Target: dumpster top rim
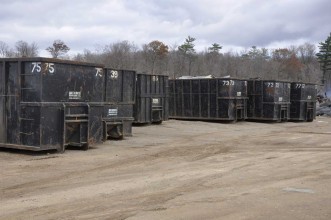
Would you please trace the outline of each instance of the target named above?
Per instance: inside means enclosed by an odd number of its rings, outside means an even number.
[[[273,82],[288,83],[292,83],[293,81],[280,80],[272,79],[248,79],[246,80],[250,82],[255,81],[269,82]]]
[[[104,67],[104,69],[108,70],[123,71],[127,71],[138,72],[136,70],[130,69],[123,69],[108,67]]]
[[[137,73],[137,75],[144,75],[157,76],[161,76],[170,77],[168,75],[162,74],[155,74],[141,73]]]
[[[302,83],[308,85],[320,85],[318,84],[309,82],[295,81],[293,82],[291,82],[291,84]]]
[[[245,79],[233,77],[228,78],[224,77],[217,77],[213,78],[195,78],[179,79],[168,79],[171,80],[216,80],[214,79],[219,80],[238,80],[243,81],[247,81],[249,80]]]
[[[104,68],[104,64],[92,63],[77,61],[68,60],[52,58],[42,57],[20,57],[18,58],[0,58],[0,62],[3,61],[11,61],[15,62],[19,61],[24,62],[46,62],[59,63],[76,65],[93,66],[97,67]]]

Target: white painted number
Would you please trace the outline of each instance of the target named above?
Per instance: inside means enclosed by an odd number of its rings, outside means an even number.
[[[31,71],[32,73],[36,71],[38,73],[40,73],[42,70],[42,63],[40,62],[33,62],[32,65],[32,71]],[[47,73],[47,71],[52,74],[55,72],[55,67],[54,65],[56,64],[52,63],[44,63],[45,69]]]
[[[96,70],[96,76],[101,77],[102,77],[102,75],[103,69],[101,68],[95,68]]]
[[[50,71],[48,72],[52,74],[53,74],[55,70],[54,67],[54,63],[46,63],[46,70]]]
[[[230,86],[234,85],[234,81],[232,80],[224,80],[223,83],[224,86]]]
[[[117,79],[118,77],[118,71],[112,70],[110,76],[112,79]]]
[[[305,84],[296,84],[296,86],[294,87],[299,88],[305,88]]]
[[[31,73],[32,72],[33,73],[36,69],[37,72],[41,72],[41,62],[33,62],[32,65],[33,65]]]
[[[267,87],[274,87],[274,83],[272,82],[268,82],[267,85]]]
[[[158,76],[152,76],[152,81],[157,82],[158,80]]]

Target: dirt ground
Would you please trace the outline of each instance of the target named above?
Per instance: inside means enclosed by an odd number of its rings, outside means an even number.
[[[86,151],[68,149],[64,154],[48,153],[32,153],[14,150],[0,150],[0,219],[126,219],[130,220],[137,219],[151,220],[160,219],[283,219],[331,219],[331,118],[319,117],[312,123],[261,123],[249,122],[227,123],[210,123],[206,122],[170,120],[160,125],[133,127],[133,136],[121,141],[110,141]]]

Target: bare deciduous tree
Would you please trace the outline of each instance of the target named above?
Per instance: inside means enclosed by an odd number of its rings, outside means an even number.
[[[84,53],[76,55],[75,60],[101,63],[110,67],[122,69],[133,69],[139,72],[168,74],[170,77],[175,78],[189,73],[193,76],[211,74],[217,77],[229,75],[233,77],[246,78],[244,79],[259,77],[263,79],[289,80],[318,83],[321,79],[322,75],[317,59],[314,55],[314,47],[307,43],[296,47],[281,48],[275,50],[263,48],[253,47],[241,52],[236,52],[216,53],[219,46],[217,43],[215,49],[209,48],[202,52],[195,52],[193,41],[189,40],[181,46],[175,45],[170,46],[166,56],[161,59],[157,58],[153,66],[153,60],[155,56],[159,43],[154,45],[145,44],[140,50],[132,43],[124,41],[103,46],[99,46],[103,49],[92,52],[87,49]],[[185,54],[194,56],[190,61]]]
[[[5,42],[1,41],[0,42],[0,57],[7,57],[9,49],[9,47]]]
[[[105,65],[106,65],[113,68],[122,69],[133,69],[135,60],[134,59],[134,54],[136,53],[137,49],[136,45],[127,41],[120,41],[122,42],[113,43],[105,46],[103,52],[104,61]]]
[[[30,44],[26,42],[21,40],[21,41],[16,42],[15,47],[16,48],[16,52],[15,52],[17,57],[34,57],[38,56],[38,47],[36,43],[34,42]]]

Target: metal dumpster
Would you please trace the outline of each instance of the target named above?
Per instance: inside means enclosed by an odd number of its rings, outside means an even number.
[[[138,73],[136,80],[136,102],[134,106],[134,123],[161,123],[165,120],[168,120],[169,114],[168,91],[168,76],[164,75],[154,75],[144,74]]]
[[[70,145],[88,149],[91,145],[102,142],[102,122],[104,86],[104,80],[103,67],[97,64],[80,63],[76,62],[45,58],[5,58],[0,60],[0,122],[2,126],[0,128],[0,147],[24,149],[33,150],[37,151],[55,149],[59,151],[64,151],[66,146]]]
[[[200,78],[195,77],[188,79],[188,78],[169,80],[169,118],[180,119],[185,119],[231,121],[243,120],[246,119],[247,111],[247,81],[245,80],[233,78]]]
[[[248,101],[247,118],[254,120],[281,121],[285,121],[289,120],[290,114],[290,95],[291,83],[287,82],[271,80],[266,80],[255,79],[251,80],[248,80]]]
[[[133,116],[133,106],[135,102],[136,71],[126,70],[105,69],[106,84],[105,87],[105,97],[103,122],[104,130],[104,139],[113,138],[117,139],[132,135],[132,123],[134,119]]]
[[[290,100],[291,104],[290,109],[290,120],[295,121],[307,121],[311,122],[315,119],[316,111],[317,88],[317,84],[306,83],[294,82],[292,83],[291,84],[291,91]]]

